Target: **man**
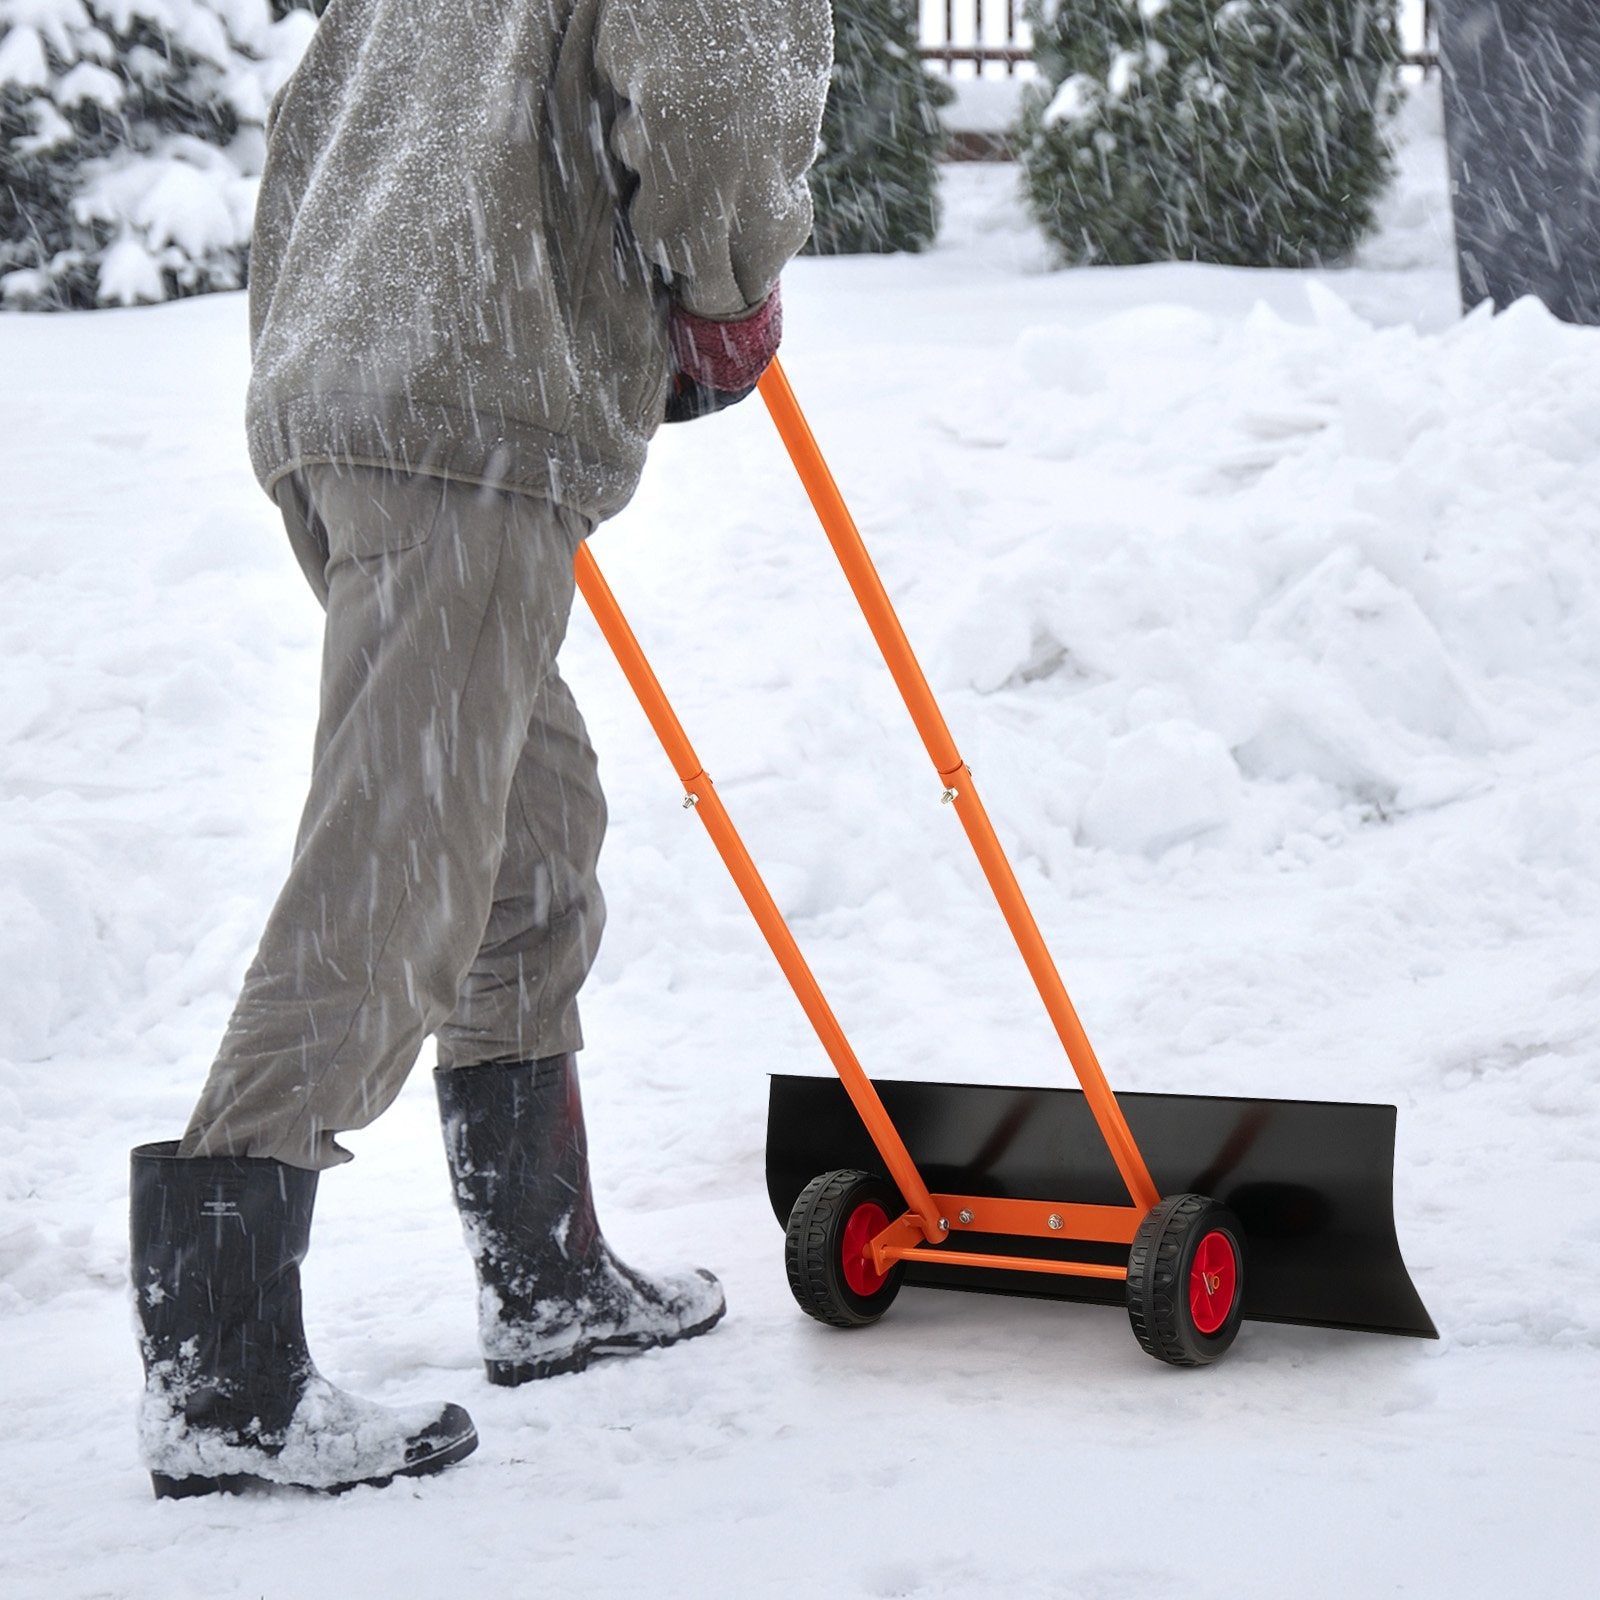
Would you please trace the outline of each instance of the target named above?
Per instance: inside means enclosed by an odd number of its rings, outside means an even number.
[[[253,249],[250,302],[254,361],[247,420],[253,463],[327,616],[313,776],[291,868],[186,1135],[133,1152],[132,1261],[147,1378],[140,1437],[158,1495],[189,1495],[265,1480],[328,1489],[435,1471],[476,1447],[471,1419],[456,1405],[395,1412],[343,1394],[314,1371],[300,1324],[299,1282],[318,1171],[347,1159],[335,1136],[368,1123],[392,1101],[429,1032],[439,1037],[438,1089],[455,1195],[478,1270],[488,1377],[506,1385],[581,1368],[596,1355],[668,1344],[706,1331],[723,1315],[721,1288],[708,1272],[650,1280],[611,1256],[594,1219],[573,1053],[581,1046],[576,1000],[604,921],[594,870],[606,814],[585,729],[555,664],[571,604],[576,546],[631,497],[658,422],[701,415],[749,394],[780,338],[777,275],[811,227],[807,185],[831,60],[827,0],[331,0],[302,64],[273,107]]]

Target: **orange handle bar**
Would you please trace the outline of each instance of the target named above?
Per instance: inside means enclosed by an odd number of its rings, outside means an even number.
[[[687,792],[686,804],[695,808],[812,1025],[901,1194],[930,1244],[943,1241],[948,1231],[915,1164],[827,1002],[773,898],[735,828],[586,544],[579,547],[575,567],[577,584]]]
[[[858,531],[778,361],[774,360],[760,382],[760,391],[932,761],[968,837],[1063,1046],[1131,1198],[1144,1211],[1160,1198],[1006,857]]]
[[[965,831],[1055,1026],[1119,1172],[1139,1212],[1149,1210],[1160,1197],[1084,1031],[875,568],[777,360],[760,380],[761,393]],[[585,543],[576,557],[576,581],[687,792],[685,804],[695,807],[813,1027],[927,1242],[939,1243],[948,1237],[948,1225],[830,1008]]]

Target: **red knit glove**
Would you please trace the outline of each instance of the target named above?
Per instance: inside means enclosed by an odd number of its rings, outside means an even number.
[[[759,307],[739,319],[722,321],[699,317],[678,306],[670,314],[669,331],[674,367],[673,385],[668,397],[664,420],[669,423],[691,420],[723,409],[749,396],[777,351],[783,330],[780,291],[776,286]]]

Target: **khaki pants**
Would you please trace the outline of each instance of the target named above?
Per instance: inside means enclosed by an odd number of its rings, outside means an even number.
[[[402,477],[372,469],[316,466],[286,480],[278,493],[291,543],[327,614],[312,780],[291,866],[180,1150],[182,1154],[268,1157],[314,1169],[348,1159],[334,1135],[370,1123],[392,1102],[431,1031],[444,1067],[558,1054],[581,1046],[576,996],[594,958],[605,914],[594,871],[607,816],[584,723],[555,665],[573,597],[573,554],[591,525],[552,503],[426,477]]]

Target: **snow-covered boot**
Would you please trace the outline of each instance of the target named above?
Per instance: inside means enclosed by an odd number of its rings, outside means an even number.
[[[704,1333],[720,1320],[726,1307],[718,1280],[703,1270],[653,1279],[637,1273],[615,1257],[602,1237],[594,1209],[575,1057],[571,1055],[436,1070],[435,1077],[455,1198],[478,1273],[480,1335],[490,1382],[508,1386],[583,1369],[594,1358],[664,1346]]]
[[[137,1147],[131,1161],[131,1267],[146,1379],[140,1418],[141,1447],[158,1498],[182,1497],[272,1483],[329,1491],[431,1473],[472,1453],[478,1436],[466,1411],[448,1403],[393,1410],[346,1394],[318,1374],[308,1351],[302,1324],[299,1267],[307,1249],[318,1174],[264,1158],[178,1158],[176,1141]]]

